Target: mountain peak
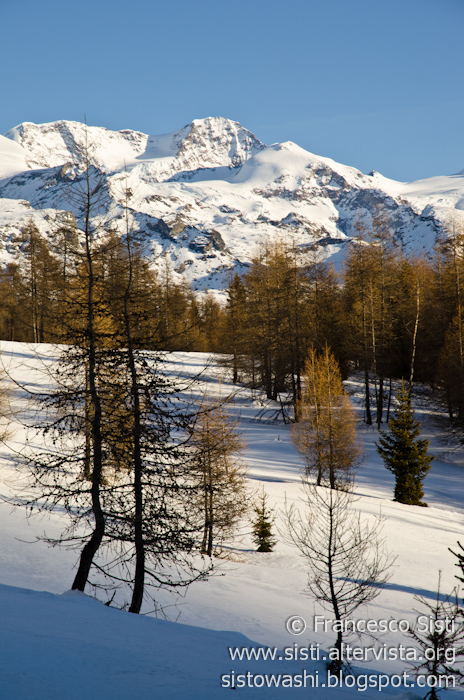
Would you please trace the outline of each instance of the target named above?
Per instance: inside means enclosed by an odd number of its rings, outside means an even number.
[[[126,130],[117,132],[101,127],[87,126],[81,122],[62,120],[39,124],[28,122],[23,122],[6,133],[5,137],[16,142],[24,149],[28,166],[32,169],[50,168],[60,166],[75,159],[77,153],[82,152],[87,141],[90,145],[91,155],[92,160],[97,167],[107,171],[115,170],[123,166],[124,162],[131,161],[144,151],[148,137],[144,133]]]
[[[192,120],[190,124],[202,127],[202,126],[209,127],[215,126],[227,128],[230,125],[234,125],[243,128],[240,123],[229,119],[224,117],[218,116],[213,117],[211,116],[201,118],[196,118]]]
[[[208,117],[203,119],[195,119],[185,128],[191,127],[183,140],[177,156],[195,150],[199,159],[198,167],[218,167],[229,166],[236,167],[241,165],[247,160],[266,146],[251,132],[245,128],[238,122],[221,117]]]

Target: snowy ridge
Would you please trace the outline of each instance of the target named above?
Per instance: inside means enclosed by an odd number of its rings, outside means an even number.
[[[136,163],[144,164],[146,171],[150,172],[153,181],[163,181],[181,172],[222,166],[239,167],[250,155],[265,147],[256,137],[236,122],[218,117],[196,120],[176,132],[157,136],[149,136],[140,132],[128,130],[116,132],[100,127],[94,127],[71,121],[61,121],[40,125],[26,122],[7,132],[4,137],[17,143],[22,148],[27,166],[31,169],[49,169],[76,161],[87,144],[92,163],[105,172],[113,173],[127,166],[135,167]]]
[[[453,211],[459,216],[464,209],[464,174],[438,177],[411,183],[394,182],[375,172],[365,175],[356,169],[308,152],[291,142],[267,146],[239,123],[219,117],[200,118],[169,134],[151,136],[135,131],[125,130],[117,132],[67,121],[38,125],[27,123],[19,125],[0,138],[0,216],[19,231],[25,223],[4,212],[4,199],[27,200],[35,210],[43,209],[70,210],[67,191],[76,176],[74,164],[87,144],[91,161],[105,179],[112,202],[109,214],[115,227],[122,229],[122,213],[118,203],[126,180],[132,194],[129,206],[144,242],[144,252],[157,265],[162,258],[168,258],[175,273],[186,277],[196,289],[223,289],[235,271],[242,272],[249,264],[259,242],[274,238],[290,240],[303,255],[314,255],[314,244],[337,263],[345,247],[356,233],[354,222],[359,218],[368,225],[380,208],[386,214],[400,244],[417,252],[431,250],[439,233]]]
[[[40,125],[26,122],[6,132],[5,137],[14,141],[24,149],[27,164],[30,169],[49,169],[75,161],[85,145],[86,135],[85,125],[77,122],[67,121],[59,121]],[[88,126],[87,131],[87,140],[91,150],[91,158],[96,165],[105,170],[120,169],[123,165],[124,159],[132,160],[143,152],[148,138],[145,134],[133,131],[121,132],[113,132],[104,128]]]

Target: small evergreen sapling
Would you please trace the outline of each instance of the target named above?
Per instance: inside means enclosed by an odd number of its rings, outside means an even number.
[[[434,457],[428,454],[429,441],[425,439],[418,439],[420,432],[420,422],[416,421],[411,404],[410,392],[403,381],[401,387],[396,396],[398,402],[393,418],[389,421],[390,433],[381,432],[379,440],[376,446],[378,452],[384,460],[385,467],[395,475],[394,500],[404,504],[426,506],[422,499],[424,494],[422,488],[423,481],[430,468]]]
[[[274,521],[273,510],[267,507],[267,495],[264,490],[263,491],[254,507],[256,518],[253,522],[253,541],[258,547],[257,552],[271,552],[276,543],[272,533],[272,525]]]

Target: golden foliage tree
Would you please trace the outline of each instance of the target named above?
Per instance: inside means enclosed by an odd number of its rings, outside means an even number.
[[[192,429],[190,442],[192,450],[192,473],[196,488],[196,496],[194,506],[201,518],[203,533],[201,547],[201,552],[211,557],[214,545],[232,534],[240,519],[248,509],[248,499],[245,478],[245,468],[238,457],[243,449],[243,440],[237,431],[235,422],[226,415],[223,403],[206,398],[197,416]]]
[[[261,245],[253,259],[250,269],[240,280],[236,275],[229,286],[225,328],[227,349],[232,356],[230,363],[233,373],[233,381],[248,379],[254,388],[260,386],[264,388],[269,399],[280,400],[280,395],[291,391],[291,402],[296,409],[294,415],[298,416],[297,406],[301,393],[301,375],[309,346],[314,345],[319,351],[327,341],[333,348],[339,346],[338,338],[339,326],[339,289],[334,269],[321,260],[318,251],[303,250],[290,241],[276,240]]]
[[[360,464],[362,453],[356,433],[356,419],[354,410],[343,388],[339,366],[327,345],[319,356],[313,348],[310,352],[303,376],[302,397],[300,407],[300,421],[292,426],[292,439],[306,466],[306,475],[315,477],[317,485],[329,484],[333,490],[351,479],[355,468]]]

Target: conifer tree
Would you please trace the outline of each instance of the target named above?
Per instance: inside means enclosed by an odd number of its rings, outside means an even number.
[[[239,275],[236,273],[227,290],[228,298],[225,320],[225,326],[226,344],[230,351],[233,376],[233,383],[237,385],[240,375],[240,370],[242,369],[243,357],[248,349],[246,338],[246,291],[245,286]]]
[[[422,499],[424,494],[422,489],[423,481],[430,468],[434,457],[428,454],[429,441],[425,439],[418,439],[420,432],[420,422],[416,421],[411,404],[410,392],[404,380],[396,396],[398,403],[394,413],[394,417],[389,421],[390,434],[382,432],[376,447],[378,452],[384,460],[385,467],[395,475],[394,500],[405,504],[426,506]]]
[[[205,576],[210,567],[195,564],[191,555],[196,549],[200,528],[191,513],[192,486],[189,482],[186,431],[192,408],[182,395],[182,388],[166,368],[165,354],[144,351],[139,347],[151,343],[151,332],[159,330],[151,327],[146,313],[152,284],[150,272],[141,257],[129,205],[130,190],[125,182],[122,194],[125,219],[125,236],[119,239],[112,237],[108,240],[111,263],[108,269],[112,291],[108,300],[117,330],[99,374],[100,388],[104,388],[102,405],[103,411],[102,433],[106,450],[105,466],[108,476],[103,495],[106,523],[104,544],[113,551],[121,547],[116,562],[102,564],[99,568],[117,586],[124,580],[132,586],[132,597],[129,612],[139,613],[145,596],[153,597],[153,588],[187,586],[191,581]]]
[[[436,248],[436,268],[438,309],[441,326],[439,335],[441,343],[440,352],[436,366],[436,374],[434,378],[446,401],[452,431],[457,433],[461,440],[464,423],[464,301],[462,288],[464,276],[464,222],[455,212],[448,222],[446,228],[438,238]]]
[[[8,263],[0,272],[0,338],[11,341],[18,340],[27,340],[27,336],[23,336],[24,325],[23,320],[24,315],[23,310],[24,306],[21,299],[22,277],[18,263]]]
[[[314,476],[318,486],[328,484],[333,490],[349,481],[362,458],[362,453],[356,433],[356,417],[348,397],[344,391],[338,364],[327,345],[323,352],[318,356],[313,348],[310,352],[303,376],[302,400],[300,406],[300,421],[292,426],[292,440],[305,462],[307,475]]]
[[[396,319],[398,272],[398,257],[392,224],[385,210],[379,209],[372,218],[372,229],[369,236],[371,253],[372,275],[369,285],[368,294],[368,301],[370,309],[370,317],[372,352],[376,406],[376,422],[379,429],[382,419],[385,395],[385,379],[392,376],[392,360],[395,356],[393,349],[396,335],[395,331]]]
[[[197,566],[190,555],[196,551],[200,528],[191,513],[192,486],[187,468],[189,456],[185,434],[191,410],[180,387],[166,368],[165,354],[140,349],[157,341],[158,328],[150,324],[149,302],[152,276],[140,256],[127,206],[128,188],[125,189],[126,236],[110,236],[101,222],[107,210],[99,176],[87,166],[72,193],[82,205],[85,226],[77,234],[83,244],[67,251],[73,261],[62,306],[67,310],[63,327],[65,345],[57,350],[57,359],[46,376],[51,388],[34,396],[38,406],[46,408],[48,419],[31,428],[44,438],[44,450],[24,450],[23,463],[30,478],[30,501],[21,492],[20,505],[36,505],[42,510],[65,510],[69,524],[58,537],[46,541],[80,550],[79,564],[72,588],[83,591],[88,583],[106,591],[126,583],[132,587],[131,613],[139,613],[145,596],[160,587],[184,586],[207,573],[208,566]],[[93,581],[89,574],[98,570],[98,579]]]
[[[252,387],[263,386],[269,399],[279,400],[282,393],[291,392],[295,418],[299,419],[298,406],[301,395],[301,377],[308,350],[312,344],[319,352],[326,342],[333,348],[340,348],[339,329],[339,287],[334,269],[321,260],[317,251],[305,250],[303,255],[299,247],[286,240],[275,240],[260,246],[249,270],[241,279],[235,277],[228,290],[229,298],[226,311],[227,352],[233,355],[230,363],[234,380],[250,378]]]
[[[254,510],[256,517],[253,523],[253,541],[258,547],[257,552],[271,552],[276,543],[272,533],[272,525],[274,521],[273,513],[273,509],[268,508],[267,503],[267,495],[263,489],[262,493],[259,497],[258,501],[254,506]]]
[[[344,321],[346,328],[346,343],[352,359],[364,370],[365,390],[366,422],[372,424],[369,372],[372,376],[376,410],[376,422],[379,428],[382,421],[386,390],[385,380],[393,375],[395,370],[396,354],[393,349],[398,333],[398,270],[399,260],[392,225],[386,212],[379,209],[367,224],[359,215],[354,225],[356,237],[348,253],[345,265],[345,284],[343,294],[348,317]]]
[[[369,369],[370,371],[372,363],[372,357],[370,341],[368,303],[367,294],[369,279],[372,269],[369,258],[369,250],[365,239],[366,237],[360,217],[358,215],[355,225],[356,237],[352,239],[352,243],[345,258],[345,267],[343,291],[343,296],[345,309],[344,318],[344,340],[350,359],[363,370],[365,389],[365,421],[368,425],[372,424]]]
[[[222,402],[206,398],[196,416],[191,429],[191,472],[197,496],[192,507],[197,511],[203,532],[200,552],[212,557],[214,545],[222,541],[233,532],[238,522],[248,508],[248,502],[244,468],[237,456],[243,449],[243,441],[236,429],[235,424],[225,413]]]
[[[415,642],[421,653],[417,660],[411,664],[416,675],[422,675],[435,680],[437,684],[430,687],[423,700],[438,700],[440,691],[460,685],[464,679],[464,675],[455,662],[464,655],[464,645],[463,612],[459,605],[457,589],[453,589],[451,595],[441,595],[439,584],[435,600],[432,602],[421,596],[415,596],[415,600],[420,604],[421,608],[415,611],[421,615],[413,628],[409,630],[408,634]],[[428,617],[428,623],[425,628],[417,622]]]

